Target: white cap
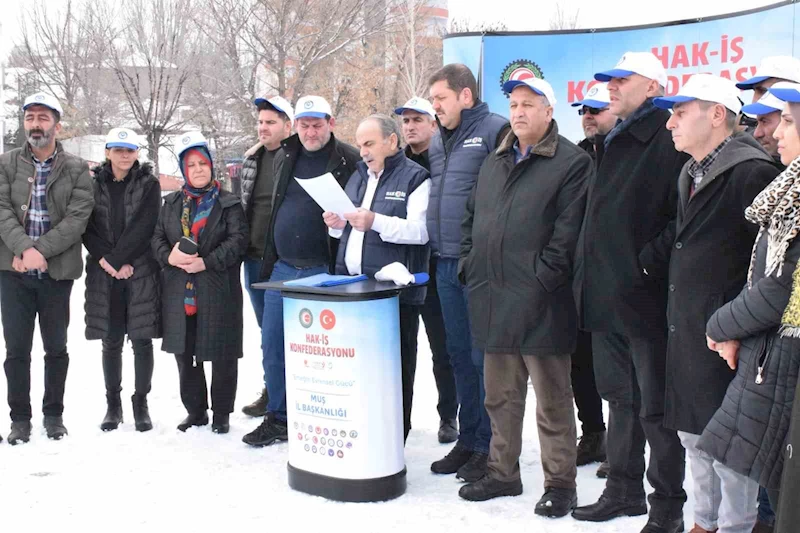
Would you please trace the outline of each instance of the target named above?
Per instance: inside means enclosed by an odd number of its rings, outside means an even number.
[[[620,78],[629,76],[633,74],[637,74],[649,79],[657,81],[662,87],[666,87],[667,83],[667,75],[664,67],[661,61],[655,55],[650,52],[626,52],[621,58],[615,67],[610,70],[596,73],[594,77],[597,81],[607,82],[614,78]]]
[[[22,109],[25,110],[29,107],[35,105],[41,105],[49,108],[57,112],[59,116],[63,115],[63,110],[58,100],[51,95],[44,92],[39,92],[29,96],[24,102]]]
[[[800,83],[800,60],[790,56],[771,56],[762,59],[754,77],[737,84],[737,87],[744,90],[751,89],[761,82],[770,78],[778,78],[789,81]]]
[[[191,131],[181,136],[176,143],[177,155],[180,158],[185,151],[191,148],[202,146],[208,149],[208,142],[200,131]]]
[[[737,115],[743,106],[739,96],[740,91],[731,80],[709,74],[694,74],[679,91],[677,95],[669,97],[659,97],[654,99],[654,105],[662,109],[670,109],[676,104],[696,100],[711,102],[721,104]]]
[[[263,104],[267,104],[279,112],[286,114],[293,126],[295,117],[291,104],[287,100],[280,96],[275,96],[270,98],[256,98],[253,103],[257,106]]]
[[[756,117],[769,114],[778,111],[782,111],[784,107],[784,102],[779,99],[773,94],[768,92],[756,102],[742,107],[741,111],[747,115],[756,116]],[[788,84],[788,82],[779,82],[784,83]]]
[[[332,116],[331,108],[328,102],[323,98],[319,96],[304,96],[298,100],[295,109],[295,119],[306,117],[320,118],[324,118],[327,116]]]
[[[414,97],[409,100],[401,107],[399,107],[394,110],[395,114],[400,115],[405,111],[410,110],[415,111],[422,114],[426,114],[435,119],[436,114],[431,104],[427,99],[419,97]]]
[[[538,94],[546,97],[550,105],[554,107],[556,103],[554,92],[551,85],[543,79],[535,77],[530,77],[523,80],[510,80],[504,83],[502,89],[506,94],[510,94],[517,87],[521,85],[525,85]]]
[[[138,134],[133,130],[126,128],[114,128],[107,134],[105,147],[110,148],[119,147],[137,150],[141,147]]]
[[[606,83],[597,83],[590,88],[584,99],[573,103],[572,107],[586,106],[591,108],[600,109],[605,109],[610,103],[610,95]]]
[[[778,82],[771,86],[767,91],[783,102],[800,103],[800,84],[789,82]]]

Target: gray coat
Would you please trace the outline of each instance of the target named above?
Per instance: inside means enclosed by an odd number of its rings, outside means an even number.
[[[56,142],[57,151],[46,186],[46,201],[50,222],[50,230],[35,242],[26,234],[24,221],[31,195],[35,170],[29,145],[4,153],[0,158],[0,270],[12,271],[13,256],[21,257],[23,251],[35,247],[47,260],[49,277],[58,280],[75,280],[81,278],[83,267],[81,237],[85,230],[94,206],[93,183],[87,161],[65,152],[61,143]]]

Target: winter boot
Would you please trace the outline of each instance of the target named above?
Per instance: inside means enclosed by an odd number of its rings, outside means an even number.
[[[207,413],[205,412],[194,414],[189,414],[177,427],[178,430],[185,432],[192,426],[203,426],[207,425],[209,421]]]
[[[457,421],[454,419],[441,419],[438,434],[438,439],[439,443],[451,443],[456,441],[458,437]]]
[[[248,416],[256,418],[265,416],[267,412],[268,396],[267,389],[263,388],[259,397],[253,403],[249,404],[242,408],[242,412]]]
[[[475,482],[467,484],[461,487],[459,491],[459,496],[464,499],[470,501],[484,501],[498,497],[509,496],[517,496],[522,494],[522,485],[521,480],[506,482],[500,481],[490,477],[488,475]]]
[[[43,423],[48,438],[52,440],[61,440],[63,437],[68,435],[67,429],[64,425],[62,416],[51,416],[45,415]]]
[[[482,478],[486,474],[488,459],[488,454],[478,452],[474,452],[469,459],[456,473],[456,478],[468,482],[475,482]]]
[[[146,395],[138,394],[134,394],[132,397],[133,412],[135,423],[135,430],[141,432],[152,430],[153,426],[150,416]]]
[[[564,516],[577,507],[577,494],[576,489],[561,488],[553,487],[547,487],[544,494],[535,506],[535,514],[551,518],[559,518]]]
[[[214,412],[213,415],[212,428],[212,432],[220,434],[225,434],[229,432],[230,428],[229,417],[229,413],[220,413]]]
[[[242,438],[243,442],[251,446],[258,447],[268,446],[278,441],[288,441],[288,429],[285,421],[278,420],[271,412],[264,417],[264,421],[253,431],[247,434]]]
[[[606,479],[610,470],[610,466],[607,460],[604,460],[597,469],[596,474],[596,478]]]
[[[8,436],[8,441],[10,445],[15,445],[29,442],[32,426],[30,421],[11,422],[11,431]]]
[[[576,465],[581,466],[596,462],[602,462],[606,460],[606,431],[594,433],[586,433],[581,436],[577,449],[577,454]]]
[[[455,473],[468,462],[472,455],[472,451],[458,443],[457,443],[451,451],[443,458],[431,464],[431,471],[438,474],[451,474]]]
[[[99,428],[104,432],[116,430],[119,425],[123,421],[123,417],[120,396],[119,392],[115,393],[107,392],[107,411],[103,420]]]

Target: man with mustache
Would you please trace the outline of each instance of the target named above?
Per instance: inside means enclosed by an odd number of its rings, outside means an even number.
[[[67,329],[69,321],[69,303],[73,281],[81,277],[83,267],[81,239],[94,206],[93,185],[87,162],[66,152],[56,138],[61,129],[62,107],[53,96],[40,92],[27,98],[23,104],[26,145],[0,156],[0,306],[6,350],[5,371],[8,384],[11,430],[8,439],[11,445],[28,442],[31,433],[30,372],[32,341],[37,313],[45,354],[44,375],[45,389],[43,402],[44,426],[49,439],[59,440],[68,434],[62,418],[65,384],[69,360],[67,350]]]

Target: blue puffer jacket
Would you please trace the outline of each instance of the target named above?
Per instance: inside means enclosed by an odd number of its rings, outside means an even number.
[[[488,155],[495,150],[500,134],[509,123],[504,117],[490,112],[487,103],[479,102],[472,108],[463,110],[461,114],[461,122],[445,145],[442,135],[434,135],[429,150],[430,166],[432,183],[427,216],[427,223],[431,249],[434,255],[446,258],[460,258],[461,224],[465,214],[467,200],[474,186],[481,166]]]

